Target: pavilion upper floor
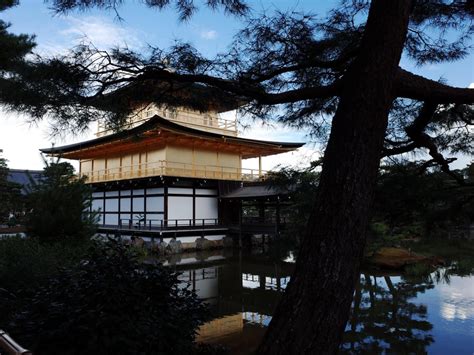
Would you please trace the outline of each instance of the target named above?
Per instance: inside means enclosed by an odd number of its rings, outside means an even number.
[[[245,181],[264,180],[267,174],[262,169],[262,157],[292,151],[302,146],[302,143],[273,142],[249,139],[202,130],[176,123],[160,116],[154,115],[143,123],[125,130],[96,138],[92,140],[66,146],[41,149],[44,153],[69,159],[80,160],[80,176],[87,176],[87,183],[94,183],[159,176],[166,176],[223,180]],[[259,163],[258,169],[246,169],[242,167],[242,159],[258,158]]]
[[[185,107],[178,107],[166,105],[159,105],[151,103],[147,105],[143,105],[133,110],[126,120],[125,124],[120,128],[125,129],[130,129],[138,126],[144,123],[151,118],[156,115],[181,125],[192,128],[209,132],[234,136],[238,135],[236,119],[224,119],[216,109],[210,109],[204,112]],[[99,122],[96,136],[100,137],[114,133],[114,130],[107,128],[104,122]]]

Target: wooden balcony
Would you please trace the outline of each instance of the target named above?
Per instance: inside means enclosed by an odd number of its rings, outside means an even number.
[[[113,181],[148,177],[163,176],[183,177],[209,179],[243,181],[264,181],[268,172],[257,169],[247,169],[232,167],[201,165],[160,160],[156,162],[149,162],[136,165],[119,167],[80,173],[80,176],[87,176],[87,183],[92,183]]]
[[[221,118],[216,116],[212,117],[212,116],[207,117],[205,116],[192,113],[185,113],[180,112],[174,117],[165,117],[171,121],[187,125],[193,128],[199,129],[216,133],[223,133],[228,135],[237,136],[237,125],[235,120],[229,120]]]
[[[150,219],[138,219],[119,219],[119,225],[102,225],[98,226],[98,232],[107,234],[120,235],[131,235],[151,238],[152,244],[157,239],[163,241],[164,238],[191,237],[195,238],[200,235],[227,235],[229,228],[221,224],[219,220],[215,218],[209,219],[172,219],[168,220]]]
[[[160,111],[153,110],[133,117],[130,122],[122,127],[122,129],[130,129],[144,123],[156,114],[174,122],[193,128],[215,133],[225,134],[226,135],[237,136],[237,122],[234,120],[229,120],[221,118],[217,116],[210,116],[202,115],[190,112],[183,112],[179,111],[175,114],[172,115],[164,113]],[[103,125],[99,124],[98,131],[96,134],[97,137],[108,135],[114,133],[112,129],[108,129]]]

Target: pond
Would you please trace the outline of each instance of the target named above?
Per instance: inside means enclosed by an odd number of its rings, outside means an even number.
[[[418,276],[410,276],[401,274],[363,271],[356,288],[350,319],[346,327],[341,353],[351,353],[378,354],[382,353],[415,354],[474,354],[474,277],[472,270],[465,272],[454,260],[450,265],[430,273],[422,273]],[[256,349],[271,319],[275,307],[287,285],[294,267],[293,257],[273,257],[263,254],[247,254],[240,251],[225,250],[205,253],[186,254],[167,259],[166,263],[182,273],[180,277],[183,282],[188,282],[201,298],[211,305],[214,319],[200,328],[198,341],[213,344],[221,344],[229,348],[232,354],[249,354]]]

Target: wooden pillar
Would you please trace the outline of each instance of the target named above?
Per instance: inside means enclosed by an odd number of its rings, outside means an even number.
[[[264,223],[265,221],[265,200],[261,200],[259,201],[258,202],[259,220],[260,223]]]
[[[258,159],[259,163],[259,177],[262,177],[262,157],[260,156],[258,157],[259,161]]]
[[[165,183],[164,188],[164,212],[163,216],[164,222],[164,227],[167,227],[168,225],[168,187]]]
[[[196,188],[193,182],[193,186],[192,191],[193,191],[192,200],[192,220],[193,218],[192,225],[195,226],[196,224]]]
[[[278,196],[277,195],[276,213],[276,236],[280,235],[279,234],[280,226],[281,222],[280,211],[280,197]]]
[[[239,213],[239,248],[242,248],[242,200],[239,200],[239,207],[238,205]]]

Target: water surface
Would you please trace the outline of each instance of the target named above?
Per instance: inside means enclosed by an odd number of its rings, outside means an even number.
[[[363,271],[356,288],[350,319],[347,325],[341,353],[454,354],[474,354],[474,275],[470,272],[458,272],[455,267],[447,267],[419,276]],[[294,265],[293,257],[272,257],[262,254],[248,254],[228,250],[178,256],[166,262],[171,266],[182,272],[181,280],[189,283],[199,296],[211,305],[214,318],[201,328],[198,340],[206,343],[226,345],[232,354],[248,354],[256,349],[270,321],[276,305],[289,281]]]

